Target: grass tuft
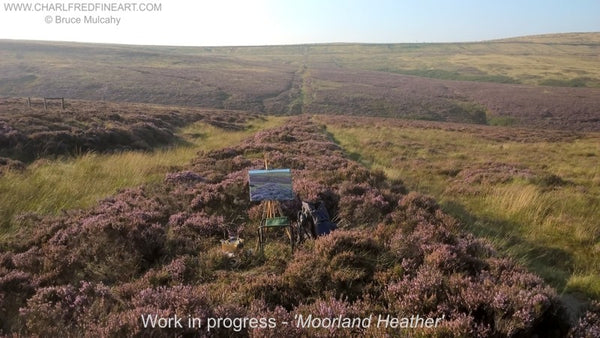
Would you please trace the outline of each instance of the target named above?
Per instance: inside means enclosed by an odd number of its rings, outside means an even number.
[[[89,207],[101,199],[111,195],[120,189],[161,181],[166,173],[186,164],[200,151],[212,150],[234,145],[259,130],[274,127],[283,123],[286,118],[270,117],[265,119],[257,119],[250,122],[246,129],[239,131],[228,131],[199,122],[182,129],[178,133],[186,142],[179,145],[150,152],[128,151],[112,154],[86,153],[80,156],[51,160],[42,159],[33,163],[23,172],[10,171],[0,177],[0,233],[10,232],[14,217],[22,213],[31,212],[42,214],[57,214],[64,210]]]
[[[431,123],[410,124],[398,122],[402,125],[396,128],[390,120],[356,119],[351,123],[329,119],[328,130],[345,151],[371,169],[382,169],[390,179],[401,179],[409,189],[432,195],[443,205],[445,210],[461,220],[469,231],[489,239],[506,254],[518,260],[559,290],[576,290],[599,300],[599,279],[591,276],[600,276],[600,257],[598,243],[600,239],[600,170],[595,156],[587,156],[597,152],[599,134],[588,134],[578,138],[561,137],[533,138],[535,131],[520,130],[498,127],[486,127],[483,131]]]

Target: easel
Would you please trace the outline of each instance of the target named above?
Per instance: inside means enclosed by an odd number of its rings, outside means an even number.
[[[264,247],[266,230],[269,228],[284,228],[289,239],[292,252],[294,251],[294,247],[292,229],[290,220],[285,216],[284,216],[278,200],[265,200],[263,203],[263,211],[261,221],[258,230],[258,244],[260,252],[262,253]],[[264,162],[265,170],[269,170],[267,157],[265,154]]]

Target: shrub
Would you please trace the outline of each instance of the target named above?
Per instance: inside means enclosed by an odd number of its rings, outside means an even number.
[[[25,324],[25,329],[28,334],[46,336],[71,335],[75,333],[82,335],[87,334],[97,328],[103,326],[109,312],[116,306],[117,302],[107,287],[102,284],[96,284],[85,282],[81,282],[78,288],[69,285],[65,286],[49,287],[38,289],[35,295],[29,299],[26,306],[20,310],[20,315]]]
[[[382,216],[390,212],[389,203],[380,192],[369,185],[365,183],[359,184],[345,183],[340,186],[339,196],[341,196],[339,204],[339,216],[342,218],[359,225],[375,224],[382,220]]]
[[[191,167],[169,175],[156,185],[122,191],[89,210],[73,211],[57,217],[22,216],[19,233],[7,240],[0,255],[0,310],[3,333],[31,335],[102,336],[192,336],[205,334],[188,328],[176,330],[144,329],[141,324],[141,315],[188,316],[273,317],[280,321],[292,321],[295,314],[366,316],[373,314],[404,316],[408,314],[447,318],[439,328],[410,331],[416,336],[547,336],[565,334],[565,319],[555,293],[538,278],[506,259],[500,259],[487,243],[462,232],[458,221],[443,212],[432,198],[415,193],[406,194],[400,182],[389,182],[381,172],[371,172],[343,157],[338,147],[329,141],[320,128],[303,117],[282,128],[258,133],[235,148],[200,154]],[[245,249],[232,258],[222,253],[218,241],[228,229],[229,220],[254,226],[261,216],[261,208],[248,202],[247,169],[262,167],[262,160],[246,158],[264,152],[272,153],[273,165],[294,166],[294,187],[302,199],[323,200],[332,215],[344,218],[352,230],[338,229],[330,234],[301,244],[292,256],[284,236],[271,240],[262,255],[254,255]],[[302,330],[290,325],[279,325],[273,329],[216,330],[213,336],[344,336],[355,334],[370,336],[398,335],[398,331],[373,328],[365,330]],[[593,332],[595,316],[593,310],[572,333]],[[293,219],[299,200],[282,203],[283,210]],[[256,235],[247,231],[250,241]]]
[[[184,171],[173,173],[167,173],[164,181],[168,184],[193,184],[197,182],[203,182],[204,178],[198,174],[192,171]]]
[[[295,255],[294,259],[288,266],[284,274],[285,280],[289,283],[290,287],[306,297],[321,297],[327,290],[340,297],[347,297],[351,300],[357,299],[362,293],[365,286],[372,280],[382,249],[380,245],[360,231],[349,231],[339,230],[316,240],[313,252],[304,251]]]
[[[600,336],[600,302],[594,301],[596,302],[592,302],[587,312],[580,319],[577,324],[573,327],[569,333],[569,337],[582,337],[589,338],[596,337]]]

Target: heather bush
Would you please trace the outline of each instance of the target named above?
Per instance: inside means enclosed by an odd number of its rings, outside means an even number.
[[[406,234],[402,231],[398,231],[392,238],[389,245],[392,252],[397,256],[399,261],[400,261],[403,273],[413,273],[417,271],[417,269],[423,262],[425,254],[422,249],[419,242],[414,240],[412,234]]]
[[[486,185],[509,182],[516,178],[527,179],[532,179],[535,175],[530,169],[521,167],[513,164],[499,163],[485,163],[478,166],[461,170],[456,176],[456,180],[464,184],[472,185],[475,184],[481,184]]]
[[[268,266],[270,271],[277,273],[283,273],[291,259],[294,257],[290,249],[289,241],[286,234],[282,231],[269,231],[266,235],[271,241],[271,238],[276,239],[268,243],[264,248],[262,254],[257,255],[258,259],[264,262],[264,265]],[[279,241],[275,240],[279,239]]]
[[[23,171],[25,168],[25,164],[20,161],[16,160],[13,160],[9,158],[0,157],[0,177],[4,173],[8,171]],[[2,140],[0,139],[0,145],[1,147]],[[4,135],[0,135],[0,138],[2,137]]]
[[[290,310],[299,304],[303,300],[310,300],[310,293],[303,289],[298,289],[291,285],[285,277],[275,274],[268,274],[264,275],[249,277],[242,287],[241,293],[242,295],[240,301],[246,306],[257,300],[261,300],[270,310],[280,307]]]
[[[249,198],[249,188],[247,180],[247,173],[243,171],[238,171],[227,175],[218,183],[212,184],[200,184],[196,186],[196,196],[191,202],[192,209],[197,210],[204,210],[210,213],[219,213],[231,216],[236,215],[243,215],[250,205]]]
[[[580,337],[591,338],[600,336],[600,302],[592,302],[588,310],[584,315],[572,329],[569,333],[569,337]]]
[[[363,318],[366,313],[365,309],[360,302],[352,303],[334,298],[324,298],[309,304],[302,304],[295,308],[293,313],[302,315],[306,318],[310,315],[317,318],[334,318],[341,316],[351,318]],[[345,337],[358,336],[364,333],[362,328],[339,328],[334,326],[329,328],[314,328],[304,329],[302,333],[314,337]]]
[[[264,208],[262,205],[258,204],[255,205],[250,207],[247,212],[248,217],[249,221],[256,224],[259,223],[262,217],[263,212]]]
[[[401,262],[400,274],[385,279],[388,285],[384,292],[388,309],[397,313],[427,313],[433,316],[445,315],[448,319],[439,333],[447,332],[453,335],[476,335],[487,336],[493,333],[505,335],[530,335],[537,331],[552,334],[565,331],[565,320],[563,310],[557,301],[556,294],[537,277],[524,271],[509,261],[493,258],[495,253],[487,244],[457,230],[456,221],[443,214],[435,202],[423,196],[410,193],[398,203],[404,215],[397,218],[408,222],[407,226],[399,227],[389,242],[389,248]]]
[[[24,233],[15,237],[24,237],[34,231],[29,240],[30,248],[14,248],[20,251],[16,256],[17,264],[25,271],[39,273],[44,280],[54,283],[60,282],[66,283],[84,279],[111,282],[128,279],[136,275],[140,270],[153,264],[162,254],[166,238],[164,226],[160,224],[165,221],[168,207],[157,198],[147,198],[145,190],[125,190],[117,197],[101,202],[99,206],[85,213],[77,213],[59,220],[42,220],[42,225],[35,229],[27,227],[23,229]]]
[[[399,201],[399,207],[404,210],[407,215],[411,215],[425,217],[432,215],[440,208],[433,198],[426,196],[420,194],[416,192],[410,192]]]
[[[166,287],[150,288],[140,291],[132,300],[132,306],[138,308],[151,307],[157,309],[170,311],[170,313],[189,314],[193,313],[205,317],[211,313],[211,302],[206,289],[201,287],[183,286],[174,286],[172,287]]]
[[[281,306],[272,307],[267,304],[261,299],[257,299],[250,304],[249,308],[248,315],[258,318],[274,318],[277,323],[285,322],[292,323],[293,321],[293,314]],[[255,337],[259,338],[267,337],[271,338],[282,337],[296,337],[306,335],[305,331],[292,325],[278,325],[273,329],[253,329],[248,331],[249,337]]]
[[[445,226],[443,220],[433,224],[426,221],[422,221],[414,226],[410,232],[400,228],[392,238],[390,245],[391,250],[401,259],[403,266],[412,268],[407,271],[412,271],[423,263],[429,264],[447,273],[462,272],[475,273],[487,267],[487,263],[481,259],[489,256],[494,252],[488,245],[470,235],[454,234]]]
[[[442,272],[430,266],[420,266],[413,277],[406,277],[395,283],[388,285],[387,290],[383,293],[388,305],[388,309],[397,314],[407,313],[434,314],[439,304],[443,302],[444,292],[444,276]]]
[[[322,128],[300,117],[282,128],[258,133],[235,148],[201,153],[191,166],[169,174],[158,185],[125,190],[88,210],[72,211],[56,217],[22,216],[20,232],[1,245],[6,249],[0,256],[0,309],[2,330],[8,334],[84,336],[195,336],[208,334],[194,329],[144,329],[141,315],[180,316],[274,317],[279,321],[292,322],[295,314],[334,317],[341,315],[363,317],[372,314],[446,316],[441,327],[402,332],[415,336],[548,336],[565,334],[565,320],[555,292],[541,281],[509,260],[499,258],[489,244],[463,232],[459,223],[441,210],[433,198],[406,192],[401,183],[387,180],[382,172],[371,172],[345,158],[338,147],[329,141]],[[262,216],[262,207],[248,200],[247,170],[263,167],[262,154],[268,152],[272,167],[291,167],[294,177],[294,190],[299,198],[281,204],[284,213],[294,220],[301,200],[323,201],[331,215],[344,220],[351,230],[341,229],[298,246],[292,254],[283,231],[270,232],[262,255],[246,247],[232,256],[222,253],[219,241],[228,233],[240,233],[248,245],[256,242],[256,227]],[[325,329],[303,330],[290,325],[279,325],[274,329],[217,330],[210,335],[224,337],[234,335],[258,337],[292,336],[397,336],[398,330],[372,328],[365,330]],[[597,315],[592,310],[572,333],[592,332]]]
[[[188,255],[179,255],[169,263],[157,268],[149,270],[144,276],[143,278],[148,280],[149,284],[155,287],[160,286],[187,284],[198,281],[201,274],[201,270],[202,266],[198,258]]]
[[[167,236],[166,245],[172,255],[191,254],[195,254],[202,250],[206,250],[210,245],[215,243],[215,238],[224,238],[224,220],[223,216],[209,215],[201,211],[201,212],[190,213],[182,212],[170,216],[169,221],[169,229]]]
[[[17,270],[6,271],[4,268],[0,270],[0,330],[9,332],[17,328],[18,320],[15,315],[19,308],[25,305],[27,299],[34,295],[39,284],[34,275]]]
[[[20,309],[20,316],[23,321],[26,332],[31,335],[53,336],[78,334],[82,335],[87,334],[96,326],[102,326],[107,314],[117,305],[117,301],[112,295],[107,287],[102,284],[95,284],[87,282],[81,282],[79,287],[74,287],[70,285],[42,288],[38,289],[35,295],[28,300],[26,307]]]
[[[111,312],[107,319],[105,327],[98,327],[96,332],[101,336],[140,336],[169,337],[183,335],[193,335],[198,333],[198,329],[189,328],[185,325],[181,328],[172,328],[166,329],[147,327],[143,327],[142,316],[155,315],[159,317],[168,317],[176,315],[187,320],[187,314],[204,319],[214,315],[213,309],[214,305],[211,300],[206,289],[202,287],[183,286],[163,287],[143,289],[128,302],[128,309],[121,312]]]
[[[164,181],[168,184],[193,184],[197,182],[201,182],[204,181],[204,178],[198,174],[192,171],[187,170],[187,171],[176,172],[172,173],[167,173]]]
[[[565,326],[564,314],[557,302],[556,294],[550,288],[541,286],[541,280],[534,281],[538,285],[527,288],[510,284],[516,279],[531,279],[530,274],[523,272],[515,272],[513,277],[507,280],[494,278],[492,274],[484,273],[477,276],[445,275],[440,270],[428,265],[422,265],[413,277],[407,277],[389,285],[384,293],[389,310],[399,315],[405,313],[419,313],[439,317],[444,314],[449,320],[444,326],[454,327],[457,321],[470,324],[468,329],[459,324],[460,332],[468,332],[486,335],[490,332],[508,336],[521,335],[529,336],[536,332],[556,333],[564,332]]]
[[[331,187],[317,180],[313,177],[310,177],[303,172],[297,174],[298,178],[294,177],[293,185],[295,193],[304,201],[315,202],[320,200],[324,202],[328,210],[333,210],[337,209],[339,202],[339,195],[332,191]]]
[[[389,203],[380,192],[369,185],[365,183],[359,184],[354,184],[347,182],[341,185],[339,193],[340,197],[338,214],[342,218],[348,220],[354,224],[361,225],[372,225],[378,223],[386,213],[390,212]]]
[[[58,219],[47,216],[42,216],[31,212],[29,213],[25,213],[15,217],[14,224],[18,227],[16,232],[10,235],[10,240],[9,240],[2,244],[9,250],[16,252],[28,251],[34,247],[38,247],[49,240],[56,232],[68,226],[64,219]]]
[[[283,276],[292,288],[305,295],[317,298],[329,291],[341,297],[347,297],[352,300],[357,299],[362,293],[364,288],[371,280],[377,268],[379,256],[382,252],[381,246],[361,231],[347,231],[339,230],[315,240],[314,249],[310,252],[304,251],[296,254],[293,261],[289,264]]]
[[[37,246],[32,246],[29,250],[19,253],[15,253],[12,257],[12,265],[17,269],[19,269],[33,273],[42,269],[43,263],[42,257],[40,250]]]
[[[142,221],[153,217],[144,212],[130,215],[139,219],[139,223],[129,223],[135,222],[132,218],[120,220],[116,217],[94,216],[83,220],[79,227],[73,226],[57,232],[42,249],[45,258],[43,271],[53,273],[57,278],[66,282],[83,278],[89,278],[109,282],[128,279],[135,276],[140,270],[148,266],[160,257],[166,238],[163,226],[156,223]],[[90,243],[89,238],[95,238]]]
[[[297,293],[293,298],[294,299],[301,295],[306,301],[310,301],[316,299],[325,291],[332,288],[330,284],[329,272],[329,268],[326,262],[322,259],[309,252],[300,251],[296,253],[293,260],[288,264],[283,276],[286,285]],[[298,301],[292,304],[297,305]]]

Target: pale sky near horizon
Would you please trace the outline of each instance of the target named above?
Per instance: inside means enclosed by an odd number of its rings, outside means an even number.
[[[568,32],[600,32],[600,0],[513,0],[495,1],[473,0],[409,0],[405,1],[319,0],[290,1],[256,0],[187,1],[183,0],[83,0],[0,0],[0,39],[19,39],[161,45],[210,46],[233,45],[262,45],[341,42],[388,43],[411,42],[446,42],[477,41],[528,35]],[[160,5],[160,11],[104,11],[93,8],[88,11],[74,11],[75,4],[94,4],[99,3],[127,3]],[[14,4],[32,4],[32,11],[16,11]],[[56,23],[66,18],[78,18],[81,23]],[[53,5],[54,9],[67,8],[71,2],[71,11],[54,11],[48,6]],[[101,18],[108,23],[92,23],[88,20]]]

